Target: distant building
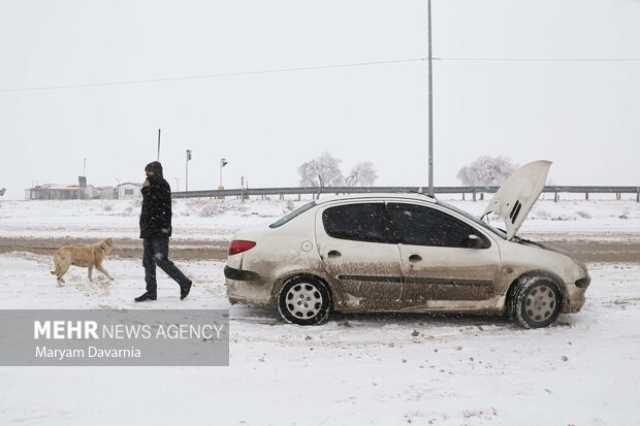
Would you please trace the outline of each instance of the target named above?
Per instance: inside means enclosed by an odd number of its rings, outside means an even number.
[[[142,185],[138,183],[125,182],[120,184],[115,188],[116,198],[119,199],[136,199],[142,197],[140,192]]]
[[[69,185],[45,184],[36,186],[25,190],[25,200],[58,200],[81,199],[112,199],[116,197],[116,193],[115,188],[111,186],[95,187],[87,184],[86,177],[80,176],[78,179],[78,185]]]
[[[86,192],[86,188],[78,186],[64,186],[52,184],[45,184],[43,185],[39,185],[25,190],[25,199],[30,200],[57,200],[80,199],[88,198]]]
[[[116,189],[112,186],[103,186],[101,187],[90,187],[90,198],[95,199],[116,199]]]

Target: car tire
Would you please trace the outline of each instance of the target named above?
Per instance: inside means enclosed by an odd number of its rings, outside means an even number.
[[[278,301],[278,310],[283,319],[288,322],[299,325],[317,325],[325,323],[328,319],[332,305],[331,296],[327,286],[323,281],[316,277],[307,275],[302,275],[290,278],[286,280],[279,294]]]
[[[511,306],[514,318],[518,324],[525,328],[538,328],[545,327],[551,324],[556,320],[560,313],[562,305],[562,295],[558,287],[554,281],[544,276],[527,276],[519,280],[512,295]]]

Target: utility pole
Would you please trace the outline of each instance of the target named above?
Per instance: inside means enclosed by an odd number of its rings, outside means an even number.
[[[433,166],[434,168],[433,147],[433,82],[432,67],[433,63],[432,44],[432,29],[431,6],[431,0],[427,0],[428,18],[428,176],[429,194],[434,197]]]
[[[188,169],[189,161],[191,160],[192,156],[191,150],[187,148],[186,153],[185,173],[185,192],[188,191],[188,182],[189,184],[188,177]]]
[[[86,176],[86,167],[87,161],[86,156],[83,160],[83,176],[87,177]]]
[[[157,146],[157,161],[161,160],[160,159],[160,150],[161,134],[161,130],[159,127],[158,131]]]

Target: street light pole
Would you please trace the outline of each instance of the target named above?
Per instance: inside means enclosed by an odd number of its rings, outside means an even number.
[[[429,195],[434,196],[433,168],[434,164],[433,153],[433,84],[432,65],[433,61],[432,46],[432,30],[431,7],[431,0],[427,0],[428,18],[428,175]]]
[[[222,170],[228,163],[227,159],[226,158],[222,158],[220,159],[219,168],[219,189],[223,189],[222,174]]]
[[[188,182],[189,184],[188,177],[188,164],[192,157],[191,150],[187,148],[186,153],[185,173],[185,192],[189,191],[188,190]]]

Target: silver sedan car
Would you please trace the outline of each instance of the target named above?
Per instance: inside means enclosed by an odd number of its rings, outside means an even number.
[[[544,327],[554,322],[560,313],[575,313],[582,308],[590,278],[584,265],[567,254],[517,236],[517,232],[543,189],[550,165],[548,161],[537,161],[518,169],[499,190],[488,206],[483,216],[494,214],[505,221],[505,230],[494,228],[484,221],[443,202],[421,194],[367,194],[313,201],[302,206],[263,229],[239,232],[230,243],[225,273],[228,298],[232,304],[241,303],[276,307],[284,320],[301,325],[321,324],[328,319],[332,311],[350,313],[364,312],[471,313],[490,315],[507,315],[525,328]]]

